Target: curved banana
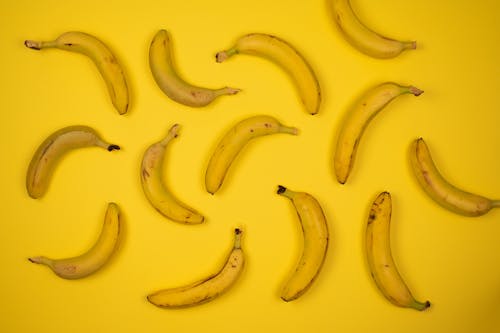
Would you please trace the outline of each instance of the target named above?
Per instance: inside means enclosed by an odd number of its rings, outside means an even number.
[[[354,13],[349,0],[332,0],[333,15],[339,29],[350,44],[363,53],[376,58],[392,58],[397,56],[405,50],[416,49],[416,41],[401,41],[385,37],[365,26]]]
[[[271,60],[285,70],[292,78],[296,86],[302,102],[307,112],[313,115],[318,113],[321,101],[321,91],[319,82],[312,68],[305,59],[292,45],[280,38],[272,35],[257,33],[252,33],[240,37],[231,48],[221,51],[216,54],[216,61],[220,63],[232,56],[239,53],[259,56]]]
[[[308,193],[300,192],[295,192],[285,187],[280,185],[278,189],[277,193],[291,200],[297,212],[302,228],[304,241],[302,254],[294,272],[289,278],[284,287],[281,293],[281,298],[285,301],[291,301],[299,297],[308,290],[318,275],[324,262],[328,247],[329,237],[328,227],[326,218],[320,205],[316,199]]]
[[[353,166],[354,161],[358,145],[362,135],[366,127],[369,123],[386,105],[397,97],[403,94],[411,94],[418,96],[424,92],[414,86],[403,86],[392,82],[388,82],[377,86],[367,91],[364,95],[353,107],[349,112],[342,126],[337,140],[337,144],[334,159],[334,166],[336,177],[339,183],[344,184],[346,181]]]
[[[204,217],[200,214],[191,208],[177,200],[165,185],[162,176],[166,150],[170,142],[178,136],[179,125],[175,124],[170,129],[166,137],[160,141],[153,144],[145,151],[142,162],[141,171],[141,181],[144,192],[147,198],[156,210],[166,217],[175,221],[188,224],[197,224],[204,221]]]
[[[239,89],[228,87],[217,89],[211,89],[195,86],[188,83],[179,76],[176,71],[171,46],[171,39],[169,33],[165,30],[159,30],[154,37],[150,46],[149,55],[149,60],[151,71],[156,82],[162,91],[171,99],[182,104],[193,107],[202,107],[207,105],[213,101],[218,97],[224,95],[232,95],[238,93]]]
[[[423,139],[419,138],[414,141],[411,148],[410,157],[411,165],[418,182],[425,191],[432,199],[443,207],[453,212],[467,216],[478,216],[486,214],[493,208],[500,207],[500,200],[491,200],[482,196],[467,192],[457,188],[444,179],[436,167],[433,161],[428,147]]]
[[[397,269],[393,259],[390,244],[390,226],[392,207],[392,202],[390,193],[386,192],[382,192],[377,197],[372,205],[366,227],[365,242],[365,249],[368,263],[371,275],[382,294],[392,303],[398,306],[403,307],[413,308],[420,311],[424,310],[432,304],[428,301],[424,302],[417,301],[412,295]]]
[[[239,229],[235,229],[234,246],[227,258],[224,266],[216,273],[193,283],[183,286],[160,290],[147,296],[148,301],[157,306],[163,308],[176,308],[187,307],[202,304],[212,300],[227,291],[236,281],[240,275],[243,269],[245,260],[244,253],[241,247],[241,237],[242,231]]]
[[[205,182],[206,190],[213,195],[221,186],[228,170],[234,160],[242,149],[250,140],[261,136],[280,133],[285,133],[294,135],[298,135],[298,128],[285,126],[273,117],[264,115],[247,118],[238,123],[228,131],[218,144],[209,162],[205,176]]]
[[[116,203],[109,203],[106,212],[102,229],[99,237],[93,246],[86,252],[79,256],[63,259],[51,259],[44,256],[32,257],[28,260],[34,263],[46,265],[58,276],[65,279],[77,279],[85,277],[99,270],[109,259],[116,249],[118,244],[121,227],[121,220],[120,209]]]
[[[26,178],[26,185],[28,193],[32,198],[40,198],[45,194],[48,188],[53,171],[61,158],[66,153],[71,150],[79,148],[95,146],[107,149],[108,151],[119,150],[119,146],[114,144],[110,144],[102,140],[98,133],[92,127],[76,125],[63,128],[55,132],[45,139],[36,151],[29,165]]]
[[[54,40],[48,41],[40,41],[26,40],[24,45],[31,49],[40,50],[46,48],[55,48],[80,53],[89,57],[95,63],[105,82],[112,102],[118,112],[123,115],[128,111],[129,103],[129,94],[128,87],[123,69],[115,56],[105,44],[94,36],[83,32],[71,31],[62,34]]]

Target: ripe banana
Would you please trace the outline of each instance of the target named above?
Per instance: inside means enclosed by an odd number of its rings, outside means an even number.
[[[196,224],[204,221],[204,217],[191,208],[177,200],[165,185],[162,176],[166,150],[172,140],[177,137],[180,125],[174,124],[170,129],[166,137],[150,146],[145,152],[143,157],[141,169],[141,181],[144,192],[147,198],[156,210],[166,217],[175,221],[188,224]]]
[[[352,8],[349,0],[332,0],[333,15],[339,29],[350,44],[363,53],[376,58],[392,58],[397,56],[405,50],[416,49],[416,41],[401,41],[385,37],[365,26],[359,19],[354,12]]]
[[[32,257],[28,260],[34,263],[46,265],[58,276],[65,279],[77,279],[85,277],[99,270],[109,259],[116,249],[118,244],[121,226],[121,220],[120,209],[116,203],[109,203],[106,212],[102,229],[99,237],[93,246],[86,252],[79,256],[63,259],[51,259],[44,256]]]
[[[40,50],[46,48],[55,48],[80,53],[89,57],[95,63],[105,82],[113,104],[119,114],[125,114],[129,106],[129,94],[128,87],[123,69],[115,56],[105,44],[94,36],[83,32],[72,31],[64,33],[54,40],[48,41],[42,41],[26,40],[24,45],[31,49]]]
[[[230,95],[238,93],[239,89],[228,87],[217,89],[210,89],[191,85],[184,80],[177,74],[174,63],[171,44],[171,39],[169,33],[165,30],[159,30],[154,37],[150,46],[149,55],[149,60],[151,71],[156,82],[162,91],[171,99],[182,104],[193,107],[199,107],[206,106],[220,96],[225,95]]]
[[[232,250],[227,258],[224,266],[216,273],[196,282],[183,286],[160,290],[147,296],[148,301],[157,306],[163,308],[178,308],[199,305],[210,301],[219,296],[229,289],[236,281],[242,272],[244,265],[244,253],[241,247],[241,237],[242,231],[239,229],[235,229],[234,245]]]
[[[371,275],[377,286],[384,296],[392,303],[397,306],[411,308],[421,311],[429,307],[432,304],[428,301],[422,303],[416,300],[412,295],[397,269],[392,256],[390,244],[390,226],[392,207],[392,202],[390,193],[386,192],[381,192],[373,203],[370,212],[366,228],[365,249],[368,263]]]
[[[377,86],[369,90],[353,107],[349,112],[341,129],[338,138],[334,159],[334,166],[336,177],[339,183],[344,184],[346,181],[353,166],[358,145],[362,135],[369,122],[390,102],[400,95],[409,93],[418,96],[424,92],[413,86],[402,86],[396,83],[388,82]]]
[[[307,112],[313,115],[319,111],[321,100],[321,89],[317,78],[312,68],[301,54],[290,44],[282,39],[272,35],[257,33],[252,33],[239,38],[232,47],[227,50],[221,51],[216,54],[216,61],[220,63],[232,56],[239,53],[259,56],[271,60],[286,71],[294,81],[303,104]]]
[[[229,130],[218,144],[210,160],[206,170],[205,179],[206,190],[213,195],[221,186],[228,170],[234,160],[247,143],[252,139],[261,136],[280,133],[285,133],[294,135],[298,135],[298,129],[294,127],[283,126],[278,120],[270,116],[263,115],[259,115],[242,120]]]
[[[308,193],[300,192],[295,192],[285,187],[280,185],[278,189],[277,193],[291,200],[297,212],[302,228],[304,241],[302,254],[294,272],[289,278],[284,287],[281,293],[281,298],[285,301],[291,301],[296,299],[308,290],[318,275],[325,259],[328,247],[329,235],[326,218],[320,205],[316,199]]]
[[[482,196],[470,193],[457,188],[444,179],[436,167],[433,161],[428,147],[423,139],[419,138],[413,142],[410,155],[411,166],[420,185],[431,198],[446,209],[459,214],[467,216],[478,216],[486,214],[493,208],[500,207],[500,200],[491,200]]]
[[[27,172],[26,183],[28,194],[33,198],[40,198],[45,194],[48,188],[53,171],[61,158],[69,151],[78,148],[95,146],[107,149],[108,151],[119,150],[119,146],[105,142],[94,129],[87,126],[76,125],[63,128],[55,132],[45,139],[36,151],[31,161]]]

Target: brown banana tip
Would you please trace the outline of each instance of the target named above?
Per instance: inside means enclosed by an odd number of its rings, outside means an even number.
[[[25,40],[24,43],[25,46],[31,49],[38,50],[40,50],[41,49],[38,44],[38,43],[32,40]]]
[[[227,53],[225,51],[221,51],[217,53],[216,52],[215,59],[216,57],[216,62],[219,63],[220,63],[227,59],[228,57]]]
[[[235,228],[235,230],[234,230],[236,235],[238,235],[242,233],[242,230],[239,228]]]
[[[422,94],[423,92],[424,94],[424,91],[419,89],[419,88],[412,86],[409,87],[409,92],[413,94],[414,96],[418,96]]]
[[[277,194],[281,194],[285,192],[287,189],[287,188],[281,185],[278,185],[278,187]]]
[[[114,144],[110,144],[112,145],[109,145],[107,149],[108,151],[119,150],[121,149],[120,146]]]
[[[426,301],[425,304],[425,308],[423,309],[426,309],[430,307],[431,307],[431,302],[430,301]]]
[[[31,263],[35,263],[35,262],[32,258],[28,258],[28,259]]]

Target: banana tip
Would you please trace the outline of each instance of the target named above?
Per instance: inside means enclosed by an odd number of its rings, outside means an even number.
[[[38,50],[40,50],[41,49],[38,42],[31,40],[25,40],[24,43],[25,46],[31,49]]]
[[[412,86],[410,86],[409,88],[410,94],[411,92],[414,96],[418,96],[421,95],[424,91],[416,87]]]
[[[287,188],[281,185],[278,185],[277,194],[281,194],[285,192],[287,189]]]
[[[219,63],[223,62],[224,61],[228,58],[228,53],[227,55],[226,51],[221,51],[217,53],[216,52],[215,59],[216,57],[216,62]]]
[[[121,149],[120,146],[113,144],[112,144],[108,146],[107,149],[108,151],[119,150]]]

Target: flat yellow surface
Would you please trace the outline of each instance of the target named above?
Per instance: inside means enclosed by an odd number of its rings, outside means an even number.
[[[1,1],[0,122],[1,163],[0,258],[0,332],[466,332],[499,332],[500,324],[500,211],[494,210],[479,218],[465,218],[444,210],[423,194],[409,168],[407,151],[413,138],[424,136],[442,173],[458,187],[493,198],[500,198],[499,110],[500,60],[500,2],[494,0],[472,1],[441,1],[351,0],[358,14],[370,27],[394,38],[417,40],[418,48],[391,60],[370,59],[347,44],[334,25],[327,1],[236,1],[232,0],[138,1],[35,1]],[[393,195],[392,251],[400,271],[416,298],[433,302],[425,313],[393,306],[379,293],[369,275],[363,251],[363,231],[371,201],[384,189]],[[280,289],[295,264],[301,248],[300,224],[290,202],[274,193],[278,184],[313,194],[323,206],[331,233],[331,243],[323,270],[312,288],[298,300],[287,304],[279,298]],[[305,114],[293,84],[285,72],[267,60],[241,55],[219,65],[214,60],[215,53],[230,46],[237,37],[248,32],[272,33],[292,43],[308,60],[318,75],[324,99],[318,116]],[[339,185],[333,177],[332,162],[336,134],[349,106],[365,89],[387,80],[414,85],[426,91],[421,97],[402,96],[373,120],[361,141],[355,166],[346,186]],[[71,29],[94,34],[110,46],[124,66],[130,82],[133,103],[128,114],[121,116],[113,109],[104,84],[92,62],[80,55],[57,50],[31,51],[23,45],[25,39],[50,40]],[[104,138],[124,148],[112,154],[96,148],[76,151],[68,155],[57,168],[47,195],[38,201],[28,197],[24,184],[27,167],[34,151],[46,136],[65,125],[86,124],[98,130]],[[244,228],[243,244],[248,260],[242,277],[232,289],[213,302],[183,310],[163,310],[150,305],[145,297],[150,291],[191,282],[218,270],[231,246],[233,227]],[[182,125],[180,136],[172,145],[165,171],[166,183],[180,199],[201,211],[207,218],[205,225],[184,226],[165,219],[152,208],[142,192],[139,175],[141,156],[148,145],[160,139],[174,122]],[[228,128],[240,119],[257,114],[271,114],[287,125],[300,127],[300,136],[276,135],[254,140],[232,166],[223,188],[214,197],[204,191],[204,171],[214,146]],[[223,97],[204,109],[192,109],[169,100],[154,83],[148,64],[148,46],[157,29],[168,29],[172,35],[179,74],[191,83],[214,88],[228,85],[243,89],[239,95]],[[70,282],[57,277],[48,268],[29,263],[27,257],[37,255],[64,257],[80,254],[96,240],[108,201],[118,202],[124,214],[124,231],[120,249],[104,269],[87,278]]]

